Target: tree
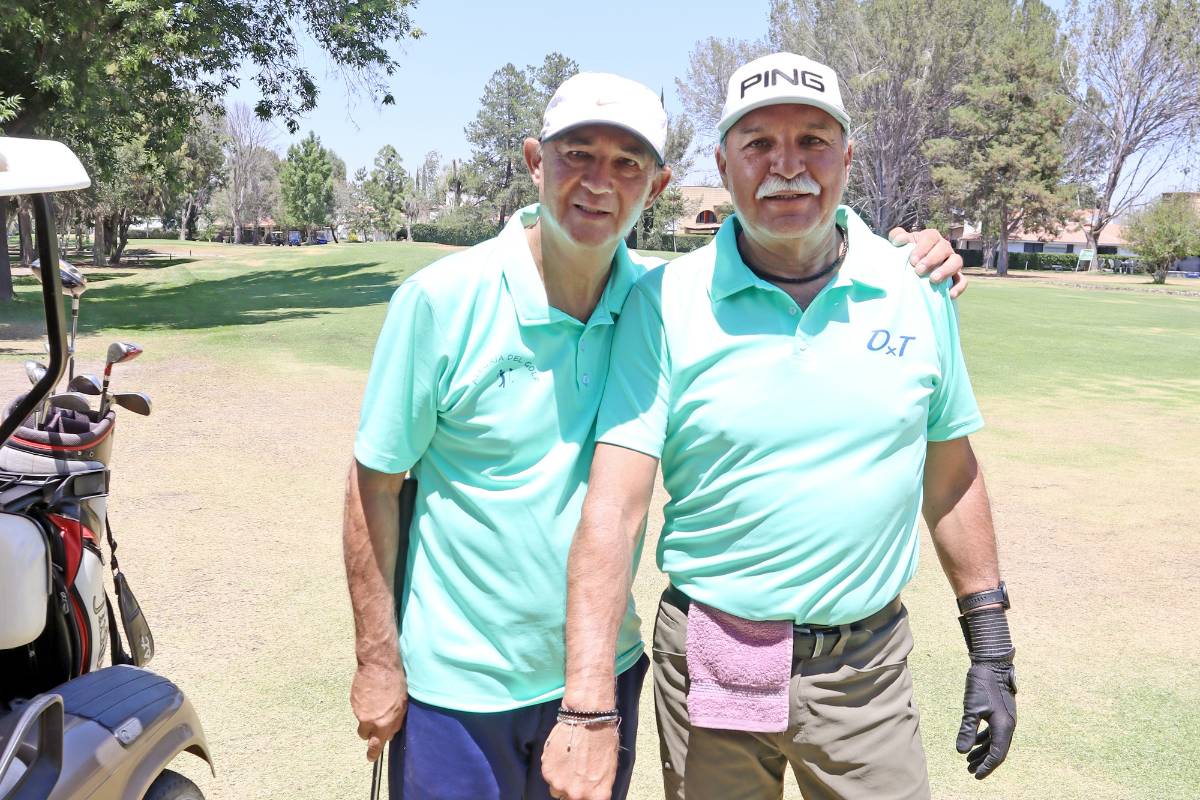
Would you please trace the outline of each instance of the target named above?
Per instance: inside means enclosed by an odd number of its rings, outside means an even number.
[[[310,237],[313,229],[325,226],[333,212],[335,196],[333,175],[334,167],[330,152],[321,146],[319,138],[311,131],[304,140],[289,147],[286,159],[280,169],[280,192],[286,218],[304,228],[306,237]]]
[[[225,152],[226,182],[223,197],[229,216],[234,243],[241,243],[243,225],[255,216],[253,212],[266,205],[264,194],[269,194],[272,188],[270,178],[265,172],[264,154],[273,138],[270,128],[245,105],[238,103],[229,108],[225,117]]]
[[[415,172],[408,196],[406,218],[427,221],[431,218],[432,212],[443,204],[446,185],[442,176],[441,155],[436,151],[430,151],[426,155],[421,165]],[[411,240],[411,226],[408,231]]]
[[[844,103],[853,123],[854,163],[845,201],[857,208],[879,231],[897,226],[910,227],[929,217],[937,196],[924,146],[928,140],[949,135],[949,110],[954,101],[953,88],[971,72],[982,36],[991,34],[984,23],[987,3],[970,0],[772,0],[769,41],[773,50],[787,50],[808,56],[833,68],[841,78]]]
[[[196,237],[195,225],[200,212],[209,201],[223,179],[224,156],[224,121],[221,115],[202,113],[185,136],[183,144],[168,160],[168,170],[175,185],[175,203],[178,210],[180,240]]]
[[[94,122],[104,113],[122,119],[138,113],[181,130],[192,117],[195,101],[215,107],[229,87],[237,84],[239,71],[247,64],[262,94],[254,109],[261,118],[279,117],[295,132],[298,118],[315,107],[319,90],[302,60],[301,41],[313,40],[353,87],[388,103],[393,102],[382,79],[400,66],[386,46],[420,34],[407,14],[415,0],[372,0],[352,4],[337,0],[271,0],[249,3],[238,0],[206,0],[202,3],[179,3],[172,0],[33,0],[7,5],[0,17],[0,108],[9,109],[8,135],[44,134],[51,117],[65,113]]]
[[[409,180],[401,158],[395,148],[386,144],[377,154],[366,187],[366,192],[373,210],[373,227],[386,233],[389,239],[393,238],[404,220],[405,194]]]
[[[672,168],[672,176],[668,187],[642,215],[630,238],[630,245],[634,247],[651,247],[666,249],[669,236],[674,250],[674,222],[687,211],[682,193],[678,188],[691,169],[695,157],[692,148],[694,129],[689,117],[668,114],[668,124],[665,145],[665,163]]]
[[[540,96],[540,104],[535,110],[536,114],[540,116],[551,98],[562,83],[579,72],[579,64],[572,59],[558,52],[552,52],[545,57],[542,66],[529,66],[527,70],[534,88]]]
[[[1143,211],[1129,216],[1124,223],[1124,234],[1132,249],[1153,268],[1153,281],[1156,285],[1165,283],[1167,273],[1176,261],[1189,256],[1200,255],[1200,210],[1190,196],[1185,194],[1164,196]]]
[[[1073,106],[1070,163],[1078,180],[1094,191],[1095,209],[1084,227],[1088,247],[1095,253],[1100,234],[1111,221],[1133,207],[1186,141],[1193,140],[1200,121],[1200,4],[1195,0],[1089,0],[1084,6],[1074,2],[1069,15],[1074,51],[1066,61],[1065,84]],[[1099,258],[1091,261],[1091,271],[1100,270]]]
[[[346,219],[347,223],[352,231],[356,231],[360,239],[365,241],[371,238],[374,231],[374,211],[369,194],[369,179],[367,169],[363,167],[358,169],[348,187],[348,205]]]
[[[686,78],[675,81],[684,110],[700,140],[711,152],[717,141],[717,129],[725,99],[728,81],[739,66],[769,52],[766,42],[749,42],[728,38],[723,40],[711,37],[696,44],[689,56],[689,64]]]
[[[1019,229],[1055,231],[1071,209],[1061,181],[1064,155],[1060,133],[1069,115],[1069,102],[1060,89],[1058,20],[1040,0],[997,0],[990,3],[992,39],[981,43],[977,66],[955,90],[956,105],[950,111],[951,129],[948,136],[930,141],[925,149],[933,165],[932,176],[946,207],[958,216],[994,224],[999,251],[997,274],[1007,274],[1009,237]]]
[[[466,137],[473,146],[471,167],[478,181],[478,191],[495,209],[499,224],[503,225],[510,213],[535,199],[536,192],[524,163],[523,150],[524,139],[537,133],[536,115],[541,115],[542,108],[538,108],[538,95],[524,71],[509,63],[495,72],[485,87],[476,118],[466,127]]]

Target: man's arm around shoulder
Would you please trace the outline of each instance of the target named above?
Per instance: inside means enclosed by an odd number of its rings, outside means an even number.
[[[401,729],[407,705],[407,687],[398,646],[394,578],[400,536],[409,534],[399,530],[399,497],[405,475],[378,472],[353,461],[347,480],[343,534],[344,557],[355,626],[355,646],[357,666],[351,689],[351,704],[359,724],[358,735],[368,742],[367,756],[370,761],[378,760],[384,745]]]

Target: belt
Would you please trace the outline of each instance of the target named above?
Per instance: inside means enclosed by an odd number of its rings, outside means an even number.
[[[794,624],[794,653],[797,657],[814,658],[824,655],[836,656],[840,655],[854,634],[863,633],[869,635],[892,621],[904,608],[898,595],[882,609],[860,620],[837,626],[806,624]],[[670,583],[662,596],[663,601],[687,614],[692,599]]]

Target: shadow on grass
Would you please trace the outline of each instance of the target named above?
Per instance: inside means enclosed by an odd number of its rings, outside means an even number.
[[[383,262],[357,262],[308,268],[277,270],[258,270],[223,278],[171,284],[152,282],[124,283],[100,287],[84,296],[81,313],[81,330],[112,328],[139,330],[169,329],[198,329],[237,325],[256,325],[284,320],[314,318],[332,310],[366,306],[387,302],[398,282],[394,274],[367,271]]]

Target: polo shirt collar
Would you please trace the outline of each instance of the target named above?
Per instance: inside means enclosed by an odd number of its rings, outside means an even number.
[[[737,236],[741,228],[736,214],[731,214],[722,224],[716,236],[716,253],[710,294],[714,302],[721,300],[750,287],[777,289],[774,285],[757,277],[744,262],[737,245]],[[861,288],[873,293],[881,294],[885,291],[877,276],[864,266],[867,259],[862,254],[866,249],[862,243],[873,233],[851,208],[843,205],[838,207],[835,220],[846,230],[848,239],[847,256],[830,285],[830,288]]]
[[[514,213],[498,237],[504,253],[504,277],[515,306],[520,323],[525,326],[548,324],[570,317],[550,308],[545,288],[525,235],[525,229],[536,223],[540,214],[540,204],[535,203]],[[619,313],[638,276],[638,269],[631,257],[625,242],[621,240],[614,255],[610,275],[604,291],[589,322],[610,323]]]

